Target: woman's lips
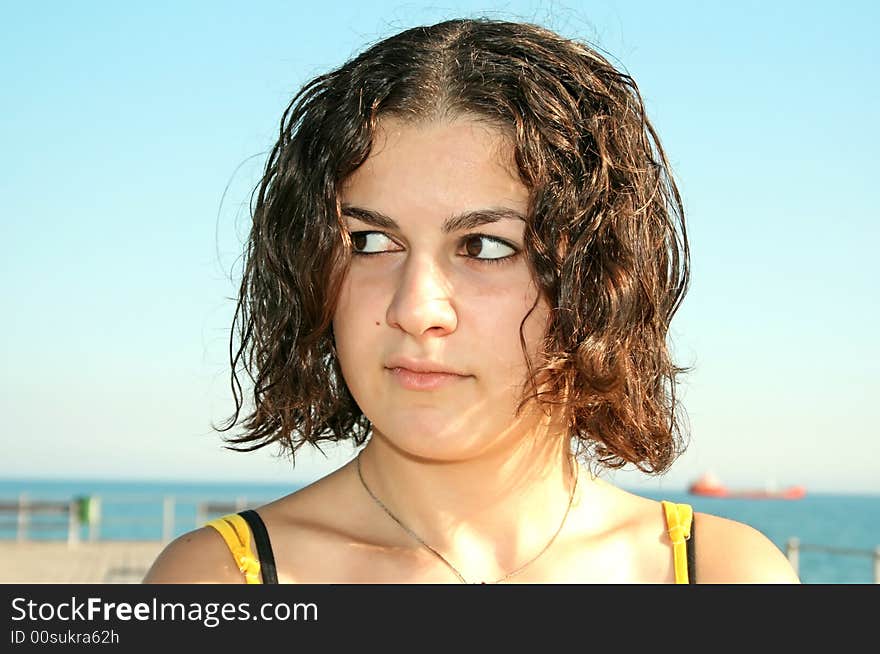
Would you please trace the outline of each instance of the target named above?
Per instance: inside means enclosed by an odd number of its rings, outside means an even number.
[[[417,372],[404,368],[397,367],[388,369],[396,381],[404,388],[408,390],[424,391],[437,389],[449,385],[466,378],[465,376],[449,373],[431,372]]]

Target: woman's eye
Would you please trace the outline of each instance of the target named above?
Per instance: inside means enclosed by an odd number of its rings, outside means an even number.
[[[512,246],[497,238],[485,235],[475,234],[464,237],[460,242],[466,257],[487,263],[502,263],[516,255],[518,251]],[[351,232],[352,249],[355,255],[372,255],[398,251],[402,249],[395,241],[382,232],[376,231]]]
[[[464,243],[464,248],[468,256],[476,259],[493,260],[498,260],[507,258],[517,253],[513,247],[498,239],[484,235],[472,235],[465,238]]]
[[[388,251],[393,249],[394,241],[382,232],[369,231],[351,232],[351,238],[354,249],[358,254],[374,254]]]

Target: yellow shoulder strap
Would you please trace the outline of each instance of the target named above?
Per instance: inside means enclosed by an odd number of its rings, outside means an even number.
[[[246,521],[239,514],[229,514],[208,522],[205,526],[210,526],[217,530],[225,540],[240,570],[245,576],[247,584],[261,584],[260,562],[253,554],[250,547],[251,534]]]
[[[689,582],[688,575],[686,541],[690,536],[693,513],[692,507],[687,504],[677,504],[664,500],[660,502],[664,509],[668,533],[673,547],[673,559],[676,584],[685,584]]]

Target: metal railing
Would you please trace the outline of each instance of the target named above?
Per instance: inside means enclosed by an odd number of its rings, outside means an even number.
[[[29,539],[29,534],[35,531],[46,530],[66,530],[68,545],[74,545],[79,541],[81,512],[80,507],[80,501],[76,498],[69,500],[58,501],[44,500],[31,500],[26,493],[22,493],[16,501],[0,501],[0,518],[10,516],[14,525],[17,541],[22,542]],[[40,520],[34,520],[41,517],[47,518]]]
[[[807,551],[827,553],[837,555],[873,558],[873,565],[874,583],[880,584],[880,545],[873,550],[865,549],[849,548],[816,544],[803,543],[797,538],[793,537],[788,539],[786,546],[786,555],[795,572],[798,573],[800,552]]]
[[[27,493],[21,493],[16,500],[0,500],[0,532],[14,532],[16,541],[25,542],[38,539],[38,533],[63,533],[68,545],[75,545],[84,539],[81,535],[83,528],[87,529],[85,540],[92,542],[102,540],[101,535],[111,527],[124,534],[130,527],[152,527],[159,536],[147,536],[143,540],[157,540],[164,544],[171,542],[177,533],[202,526],[209,520],[224,514],[237,512],[254,504],[241,495],[233,501],[218,501],[210,499],[172,495],[150,496],[142,495],[84,496],[61,500],[31,499]],[[161,513],[159,517],[139,515],[137,511],[117,511],[115,515],[106,515],[111,511],[102,511],[103,506],[121,505],[133,509],[144,506],[157,507],[161,502]],[[195,518],[180,517],[177,510],[181,504],[195,509]],[[119,540],[141,540],[136,537],[128,538],[124,536]]]

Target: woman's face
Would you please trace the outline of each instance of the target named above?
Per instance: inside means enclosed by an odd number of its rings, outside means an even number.
[[[520,341],[520,325],[538,296],[525,255],[523,238],[529,194],[515,172],[512,146],[499,130],[464,117],[450,122],[405,123],[392,119],[382,119],[370,158],[345,182],[340,199],[345,223],[353,238],[353,259],[342,288],[333,322],[336,346],[344,379],[361,409],[374,426],[375,434],[412,456],[449,461],[473,457],[500,443],[518,440],[534,423],[532,411],[515,421],[515,411],[528,372]],[[526,321],[522,331],[533,364],[547,326],[548,306],[542,299]],[[455,374],[418,374],[417,369],[444,370]]]

